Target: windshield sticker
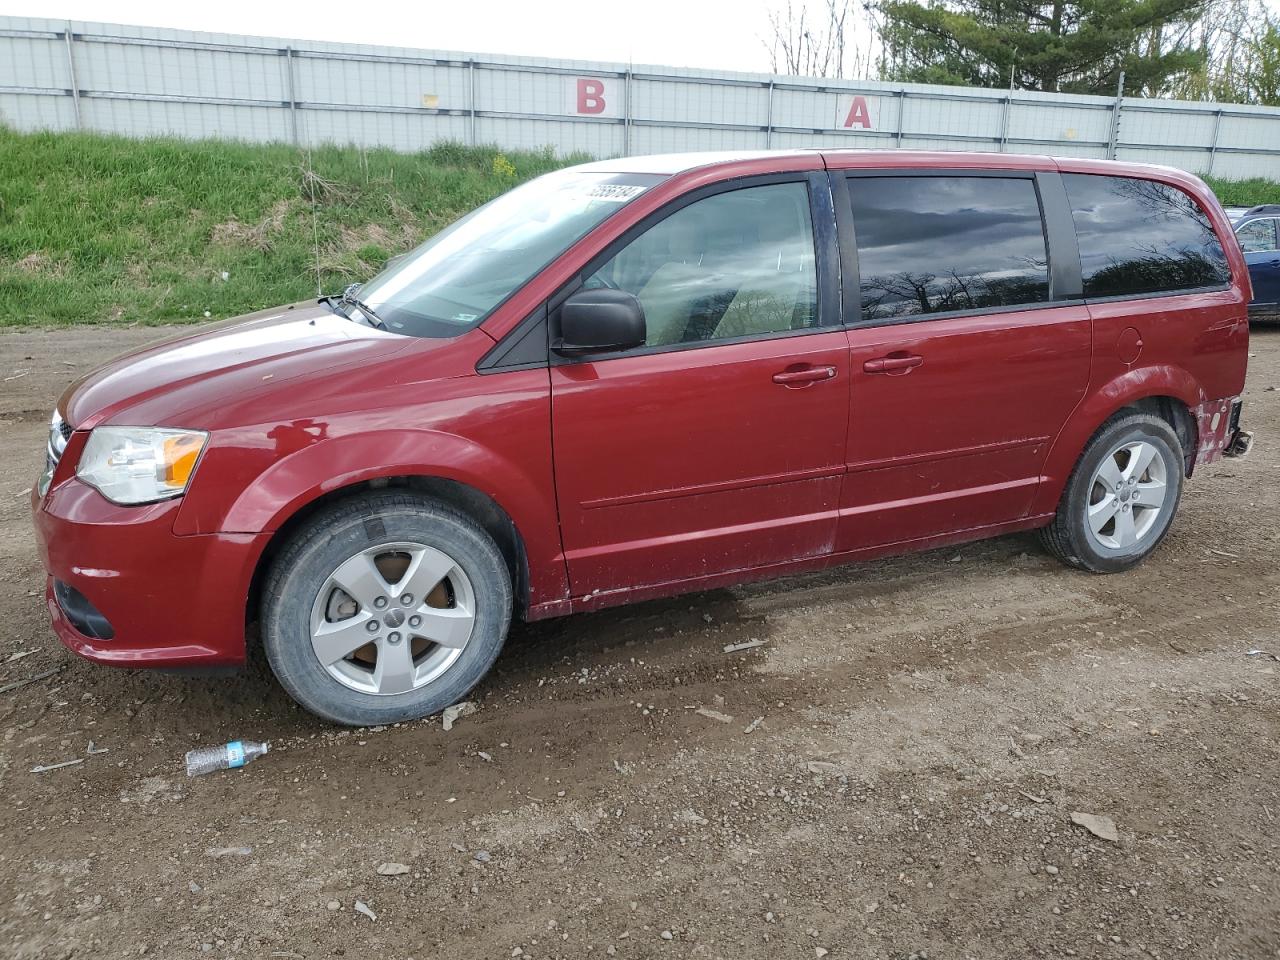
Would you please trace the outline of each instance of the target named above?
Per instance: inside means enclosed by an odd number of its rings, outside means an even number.
[[[464,323],[468,324],[473,322],[478,318],[478,314],[470,313],[457,313],[452,318],[452,322]]]
[[[609,202],[624,203],[636,197],[646,189],[644,186],[617,184],[600,184],[588,191],[587,196],[592,199]]]

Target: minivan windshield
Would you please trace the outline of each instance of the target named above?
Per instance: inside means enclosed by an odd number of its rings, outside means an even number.
[[[393,332],[422,337],[453,337],[479,324],[501,303],[590,230],[664,178],[656,175],[591,172],[570,169],[545,175],[521,185],[456,221],[358,288],[354,296]]]

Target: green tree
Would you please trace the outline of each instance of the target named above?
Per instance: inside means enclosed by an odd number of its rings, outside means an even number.
[[[1176,82],[1202,65],[1204,54],[1187,41],[1208,0],[934,0],[881,0],[885,80],[1002,87],[1012,82],[1019,88],[1040,91],[1114,95],[1122,71],[1127,94],[1166,95]]]
[[[1264,33],[1249,45],[1250,50],[1249,65],[1246,72],[1248,83],[1246,102],[1254,102],[1266,105],[1280,106],[1280,27],[1271,22]]]
[[[1273,105],[1280,105],[1280,26],[1264,0],[1207,0],[1205,13],[1194,32],[1199,35],[1191,41],[1202,53],[1200,65],[1174,85],[1171,94],[1182,99]]]

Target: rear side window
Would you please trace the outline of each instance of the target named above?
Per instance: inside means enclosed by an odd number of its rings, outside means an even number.
[[[1244,253],[1254,253],[1274,251],[1280,248],[1277,242],[1277,220],[1268,218],[1250,221],[1237,229],[1237,237]]]
[[[1038,197],[1032,179],[970,176],[914,177],[849,177],[858,255],[863,321],[882,321],[919,315],[1041,303],[1049,299],[1047,252]]]
[[[1063,179],[1072,209],[1079,245],[1085,297],[1104,297],[1168,292],[1227,284],[1231,278],[1225,252],[1206,214],[1191,196],[1170,185],[1142,179],[1082,174],[1063,174]]]

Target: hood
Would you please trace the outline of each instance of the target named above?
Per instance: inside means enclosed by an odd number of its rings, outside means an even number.
[[[365,364],[402,350],[414,340],[370,327],[336,314],[326,305],[312,301],[243,317],[174,338],[115,359],[93,371],[67,389],[59,403],[64,419],[78,430],[109,421],[127,424],[207,428],[220,406],[251,391],[277,388],[280,383],[340,365]]]

